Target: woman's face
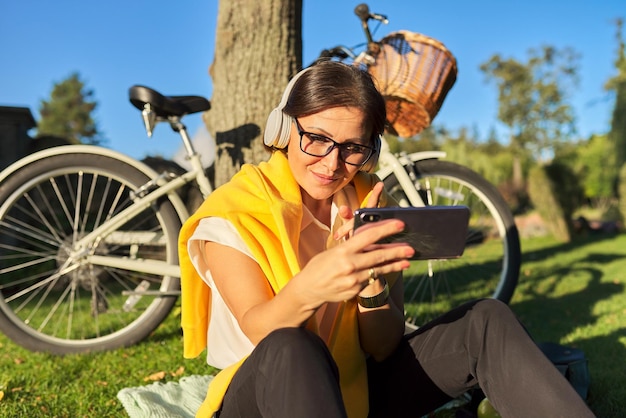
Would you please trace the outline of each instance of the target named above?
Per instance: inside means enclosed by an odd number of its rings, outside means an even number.
[[[307,195],[314,200],[323,200],[331,198],[335,193],[349,183],[361,167],[348,164],[342,161],[339,155],[339,149],[335,147],[329,154],[323,157],[317,157],[309,155],[302,151],[300,147],[301,138],[296,123],[292,123],[290,140],[288,147],[288,159],[291,170],[303,193],[303,198],[306,204]],[[372,135],[366,127],[364,112],[358,109],[349,107],[337,107],[328,109],[312,115],[296,118],[301,130],[329,138],[338,143],[350,142],[372,147],[369,139]]]

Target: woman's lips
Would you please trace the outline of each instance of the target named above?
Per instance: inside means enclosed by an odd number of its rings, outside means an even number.
[[[312,172],[313,176],[317,179],[318,182],[324,185],[327,185],[332,183],[336,181],[337,180],[334,176],[330,176]]]

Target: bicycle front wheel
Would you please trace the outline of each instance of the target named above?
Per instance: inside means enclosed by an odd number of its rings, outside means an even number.
[[[478,298],[491,297],[509,303],[517,284],[521,260],[521,253],[518,232],[509,208],[495,187],[472,170],[454,163],[434,159],[414,161],[405,167],[425,205],[461,205],[469,207],[471,213],[465,251],[459,259],[416,261],[404,275],[406,322],[418,326],[444,313],[463,302]],[[387,189],[402,206],[410,206],[409,200],[395,175],[392,173],[383,180]]]
[[[172,203],[166,197],[154,202],[135,216],[128,216],[119,228],[105,235],[90,233],[135,203],[151,179],[137,167],[109,156],[87,153],[65,153],[42,158],[17,170],[0,184],[0,329],[12,340],[30,350],[62,354],[113,349],[134,344],[146,337],[163,321],[175,303],[180,285],[178,278],[132,270],[136,262],[150,263],[155,260],[178,265],[177,238],[182,223]],[[110,264],[108,260],[116,260],[118,265]],[[90,261],[99,258],[100,264]]]

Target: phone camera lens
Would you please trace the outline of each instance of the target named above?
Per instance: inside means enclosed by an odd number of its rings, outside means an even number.
[[[366,214],[364,217],[364,221],[367,222],[377,222],[379,219],[379,215],[377,214]]]

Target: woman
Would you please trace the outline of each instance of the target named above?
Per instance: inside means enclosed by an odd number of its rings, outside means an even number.
[[[265,134],[265,144],[275,149],[268,163],[246,166],[227,184],[217,189],[182,227],[180,245],[185,357],[196,357],[207,347],[207,363],[222,370],[213,380],[198,416],[241,417],[385,417],[420,416],[479,384],[503,416],[592,416],[582,400],[531,340],[505,304],[491,300],[472,302],[404,337],[402,270],[407,269],[413,251],[409,245],[376,244],[380,239],[400,232],[404,225],[396,219],[365,226],[352,235],[353,211],[361,206],[374,207],[392,204],[376,176],[366,173],[375,167],[385,122],[385,102],[366,73],[348,65],[326,61],[299,72],[289,84],[279,105],[269,116]]]

